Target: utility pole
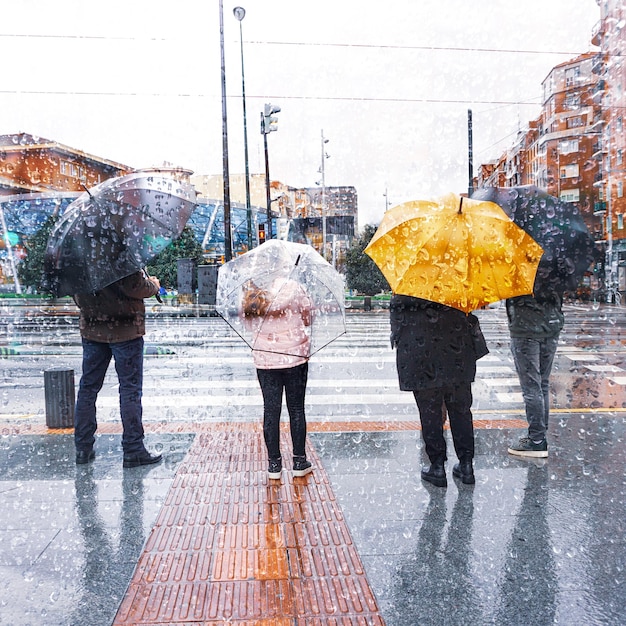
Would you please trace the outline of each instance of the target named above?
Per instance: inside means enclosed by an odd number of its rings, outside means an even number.
[[[226,84],[224,44],[223,0],[219,0],[220,45],[221,49],[221,77],[222,99],[222,135],[223,157],[223,200],[224,222],[224,231],[225,261],[230,261],[232,257],[231,213],[230,191],[229,180],[229,167],[228,146],[226,92]]]
[[[472,110],[468,108],[468,174],[469,178],[468,183],[468,198],[471,198],[474,190],[473,185],[473,138],[472,115]]]
[[[271,204],[270,179],[269,170],[269,162],[267,136],[270,132],[277,131],[278,118],[272,115],[281,111],[280,107],[269,104],[265,104],[264,109],[261,113],[261,133],[263,134],[264,142],[265,171],[266,185],[266,209],[267,229],[266,236],[269,240],[273,238],[272,229]]]
[[[321,178],[321,203],[322,225],[322,255],[327,261],[327,253],[326,249],[327,245],[326,197],[325,172],[325,159],[330,157],[325,153],[325,144],[329,142],[329,140],[324,138],[323,128],[321,131],[321,164],[320,168]]]

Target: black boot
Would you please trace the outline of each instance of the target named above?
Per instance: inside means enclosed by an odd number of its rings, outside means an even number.
[[[465,484],[475,484],[475,478],[471,459],[462,460],[453,466],[453,475],[461,480]]]
[[[421,479],[439,487],[447,487],[447,480],[443,460],[437,460],[430,463],[430,467],[424,467],[421,471]]]

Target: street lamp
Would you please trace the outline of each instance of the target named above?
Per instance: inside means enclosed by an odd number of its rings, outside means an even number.
[[[225,68],[224,41],[223,0],[219,0],[220,45],[221,55],[221,77],[222,99],[222,136],[223,158],[223,199],[224,221],[224,233],[225,261],[230,261],[232,257],[231,211],[229,177],[228,143],[227,124],[226,89]]]
[[[233,9],[234,17],[239,21],[240,35],[241,66],[242,84],[242,96],[243,118],[244,140],[245,179],[246,204],[247,226],[247,237],[248,249],[253,248],[252,229],[252,215],[250,195],[249,168],[248,150],[246,105],[245,88],[244,59],[242,29],[242,22],[246,13],[244,8],[238,6]]]

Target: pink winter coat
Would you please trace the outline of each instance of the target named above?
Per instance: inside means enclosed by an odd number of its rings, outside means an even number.
[[[278,369],[295,367],[308,361],[310,350],[310,333],[312,310],[312,303],[302,287],[295,280],[285,279],[276,279],[270,289],[271,304],[263,316],[246,318],[246,323],[253,332],[253,356],[254,364],[257,369]]]

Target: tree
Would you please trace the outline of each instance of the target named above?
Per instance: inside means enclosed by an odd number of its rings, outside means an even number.
[[[158,255],[151,262],[147,268],[148,273],[157,277],[160,281],[162,286],[167,289],[173,289],[177,287],[177,277],[178,273],[177,264],[178,259],[185,258],[192,258],[197,266],[203,264],[203,250],[195,235],[193,230],[187,225],[183,230],[180,237],[172,242]]]
[[[24,245],[26,252],[26,257],[18,264],[18,277],[20,282],[23,287],[29,287],[37,293],[43,294],[47,292],[42,284],[43,276],[45,253],[50,232],[60,217],[56,215],[51,215],[47,219],[31,238],[25,240]]]
[[[363,231],[360,235],[353,243],[346,257],[346,268],[347,288],[354,289],[365,295],[373,295],[390,289],[389,284],[372,259],[363,252],[373,237],[377,229],[374,225],[369,224],[364,227]]]

